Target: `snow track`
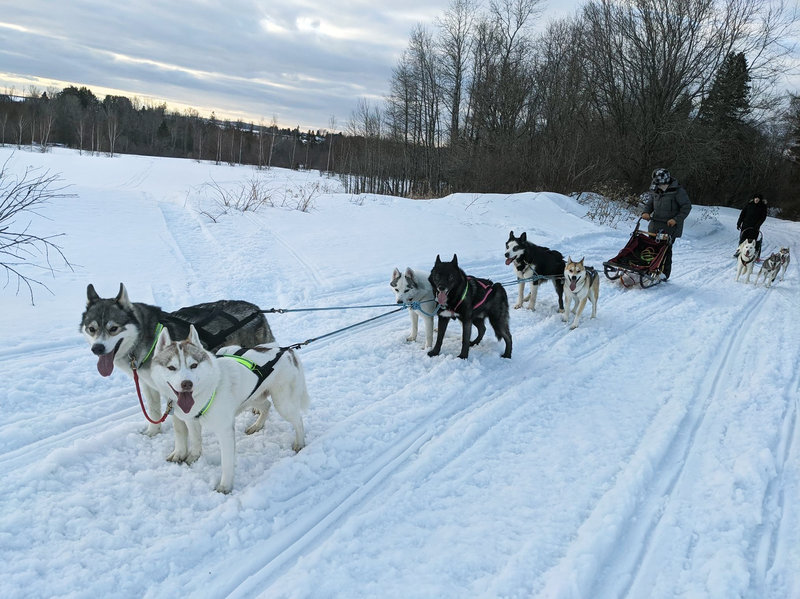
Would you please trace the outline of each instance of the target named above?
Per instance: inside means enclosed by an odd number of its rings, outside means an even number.
[[[124,281],[132,299],[168,308],[225,297],[247,299],[265,308],[322,308],[378,304],[380,308],[268,314],[270,324],[281,345],[303,342],[394,309],[389,280],[393,267],[429,268],[438,253],[447,260],[455,251],[467,273],[505,283],[513,278],[501,255],[510,228],[597,267],[626,244],[628,233],[587,222],[575,201],[553,194],[454,196],[433,202],[366,196],[359,203],[337,194],[325,195],[309,214],[276,208],[206,219],[195,206],[211,165],[140,158],[131,168],[120,158],[107,162],[110,194],[99,188],[95,169],[75,186],[82,202],[48,214],[67,231],[65,248],[85,269],[54,284],[57,297],[34,308],[12,299],[0,313],[9,340],[0,354],[3,420],[0,424],[0,570],[4,597],[182,596],[292,598],[416,598],[669,599],[783,599],[800,597],[800,510],[800,451],[797,298],[797,266],[771,290],[734,282],[735,212],[722,208],[717,221],[690,217],[685,236],[675,247],[673,278],[651,289],[627,289],[602,277],[597,319],[586,309],[576,331],[560,320],[552,284],[540,286],[536,311],[512,310],[513,358],[505,361],[491,329],[466,360],[458,360],[460,325],[450,324],[440,356],[429,359],[420,342],[404,343],[410,324],[405,311],[299,348],[311,396],[305,449],[291,451],[292,428],[274,412],[258,434],[244,436],[245,413],[236,422],[237,456],[234,492],[226,497],[212,491],[220,471],[220,450],[213,435],[203,435],[203,456],[190,466],[167,463],[173,432],[147,438],[131,379],[120,372],[102,379],[89,348],[76,331],[88,281],[106,296]],[[770,245],[788,245],[800,232],[796,224],[769,219],[764,229]],[[252,174],[220,166],[214,181]],[[275,169],[274,177],[309,177]]]

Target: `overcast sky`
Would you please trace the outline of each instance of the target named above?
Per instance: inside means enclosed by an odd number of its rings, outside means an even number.
[[[377,103],[386,95],[392,70],[407,45],[413,27],[420,22],[432,28],[436,17],[444,14],[451,0],[0,0],[0,92],[25,94],[32,85],[41,92],[53,87],[59,90],[68,85],[87,86],[100,97],[112,93],[168,104],[171,110],[193,107],[206,116],[214,109],[219,117],[269,124],[274,117],[280,125],[308,129],[329,129],[332,116],[337,130],[345,128],[361,97]],[[580,4],[580,0],[543,0],[543,21],[569,14]]]

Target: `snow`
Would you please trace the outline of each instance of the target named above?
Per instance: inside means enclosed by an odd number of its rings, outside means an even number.
[[[429,201],[343,193],[336,180],[305,173],[132,156],[92,157],[57,148],[45,154],[0,147],[0,161],[19,174],[28,164],[60,175],[74,197],[56,200],[31,219],[37,234],[66,233],[58,241],[74,267],[44,279],[53,294],[37,290],[35,306],[11,284],[0,292],[0,408],[4,417],[0,430],[0,578],[3,597],[415,597],[777,599],[800,598],[800,475],[798,417],[800,326],[796,261],[771,290],[735,282],[736,211],[721,207],[715,216],[696,206],[675,249],[673,278],[654,289],[625,288],[603,277],[596,320],[586,311],[574,332],[561,320],[552,286],[542,286],[535,311],[511,310],[514,357],[505,361],[491,330],[465,361],[458,360],[459,326],[450,326],[440,357],[426,357],[421,341],[406,343],[410,322],[404,311],[311,343],[299,350],[306,372],[312,405],[305,418],[308,446],[294,455],[291,426],[272,413],[264,431],[245,437],[245,414],[237,422],[236,478],[232,495],[214,492],[221,462],[214,435],[204,435],[202,457],[190,467],[164,461],[172,446],[172,430],[147,438],[131,379],[117,370],[105,380],[78,328],[89,282],[106,298],[124,282],[132,299],[170,309],[220,298],[248,299],[264,308],[386,307],[292,312],[267,316],[279,342],[287,344],[314,338],[394,309],[389,281],[394,267],[429,269],[438,253],[448,261],[454,252],[467,272],[506,283],[514,279],[502,256],[509,230],[599,267],[626,245],[633,223],[614,229],[591,222],[575,200],[555,193],[460,194]],[[217,216],[209,183],[232,187],[260,178],[273,192],[274,207]],[[766,251],[796,242],[800,224],[769,217],[763,228]],[[308,213],[288,208],[293,198],[312,195],[314,208]]]

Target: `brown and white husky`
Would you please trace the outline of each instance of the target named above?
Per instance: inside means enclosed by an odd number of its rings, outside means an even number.
[[[585,267],[583,258],[576,263],[569,257],[564,270],[564,280],[565,310],[562,316],[562,321],[567,322],[571,310],[575,310],[575,316],[569,329],[577,328],[581,314],[588,300],[592,302],[592,309],[591,318],[596,318],[597,301],[599,297],[599,277],[597,271],[592,267]]]

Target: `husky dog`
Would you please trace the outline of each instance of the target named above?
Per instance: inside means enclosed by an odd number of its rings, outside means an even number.
[[[760,278],[763,276],[765,287],[769,288],[776,278],[781,268],[781,254],[778,252],[772,254],[767,258],[763,262],[760,270],[755,281],[755,285],[757,286]]]
[[[134,366],[141,381],[149,414],[156,418],[162,413],[160,398],[150,379],[150,361],[158,330],[163,326],[173,336],[182,338],[186,336],[191,322],[198,322],[198,328],[204,331],[203,340],[212,350],[223,345],[253,346],[275,341],[268,322],[257,306],[248,302],[227,300],[200,304],[169,313],[158,307],[142,303],[131,303],[123,283],[116,298],[100,298],[90,283],[87,289],[87,305],[82,317],[80,329],[91,346],[91,350],[98,358],[97,369],[102,376],[108,377],[116,366],[132,377]],[[148,424],[147,433],[152,436],[160,431],[160,424]],[[168,459],[175,461],[178,454],[173,454]],[[174,426],[181,426],[176,419]]]
[[[562,316],[562,321],[567,322],[573,301],[574,303],[572,310],[576,310],[575,316],[570,328],[572,330],[578,327],[579,319],[588,299],[592,304],[591,318],[596,318],[597,301],[599,297],[599,279],[597,271],[592,267],[584,267],[584,257],[576,263],[569,257],[564,270],[566,302],[566,308]]]
[[[185,423],[181,430],[176,426],[176,447],[182,451],[181,460],[192,464],[200,455],[200,443],[196,444],[196,450],[189,449],[185,430],[199,439],[201,426],[215,433],[220,445],[222,474],[215,490],[228,494],[233,488],[235,456],[235,442],[234,425],[236,415],[246,409],[252,408],[259,413],[258,420],[244,431],[249,435],[262,429],[268,415],[270,395],[278,413],[295,428],[294,452],[300,451],[305,445],[302,412],[308,407],[309,401],[303,369],[293,350],[272,345],[258,345],[250,349],[229,346],[220,349],[220,355],[216,356],[204,349],[195,327],[190,325],[188,337],[183,341],[173,341],[167,328],[162,330],[155,346],[151,369],[151,378],[155,386],[163,395],[172,397],[177,405],[172,417]]]
[[[736,282],[737,282],[742,274],[746,274],[745,283],[749,283],[750,277],[752,273],[757,256],[756,244],[755,240],[747,239],[740,244],[738,249]]]
[[[558,312],[564,311],[563,295],[564,282],[560,279],[565,267],[563,256],[560,252],[528,242],[526,232],[522,233],[519,237],[515,237],[512,229],[506,244],[506,249],[505,253],[506,265],[513,265],[517,278],[521,280],[518,285],[518,300],[514,307],[515,309],[522,307],[525,300],[524,294],[525,280],[537,275],[552,278],[558,297],[559,307]],[[531,284],[528,308],[534,310],[539,285],[544,279],[536,278]]]
[[[397,304],[417,304],[419,308],[409,308],[411,323],[411,332],[406,341],[415,341],[417,337],[419,316],[423,317],[426,337],[424,349],[432,347],[433,343],[433,317],[435,310],[435,301],[427,274],[420,271],[407,268],[403,274],[395,267],[390,284],[396,295]]]
[[[790,251],[788,247],[783,247],[779,249],[779,253],[781,260],[781,270],[782,268],[781,277],[781,281],[785,280],[784,279],[785,273],[788,268],[790,261]]]
[[[462,338],[461,351],[458,357],[464,359],[468,358],[469,346],[480,344],[486,329],[484,319],[488,317],[498,340],[505,340],[505,350],[501,357],[510,358],[512,351],[512,339],[509,327],[509,314],[507,294],[501,284],[487,280],[468,276],[459,267],[455,253],[451,262],[442,262],[438,254],[429,278],[437,302],[442,309],[439,313],[436,343],[428,355],[436,357],[440,352],[446,329],[450,318],[459,319],[462,325]],[[473,323],[479,331],[475,340],[469,341]]]

